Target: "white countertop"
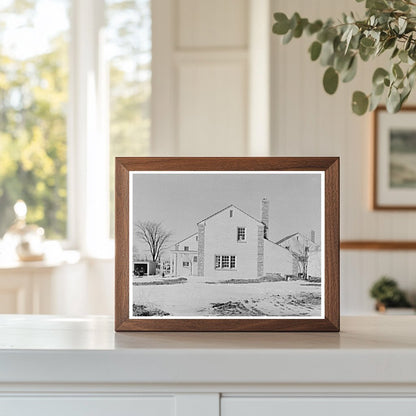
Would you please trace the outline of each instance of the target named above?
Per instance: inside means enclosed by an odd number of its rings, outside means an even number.
[[[66,318],[55,316],[42,316],[2,315],[0,319],[0,383],[143,383],[147,384],[244,383],[416,383],[416,316],[391,316],[345,317],[341,319],[341,333],[115,333],[112,319],[105,317]]]

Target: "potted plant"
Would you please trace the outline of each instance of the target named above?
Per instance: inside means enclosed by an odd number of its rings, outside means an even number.
[[[370,296],[376,300],[376,310],[380,312],[386,312],[387,308],[410,308],[411,305],[407,299],[405,294],[398,286],[397,282],[393,279],[386,276],[383,276],[378,280],[374,283],[370,290]]]
[[[314,61],[318,61],[326,68],[323,78],[323,85],[326,92],[331,95],[336,92],[339,82],[350,82],[356,75],[359,60],[366,62],[375,57],[385,54],[389,54],[390,65],[378,67],[375,71],[372,78],[372,90],[369,94],[359,91],[354,92],[352,98],[352,111],[358,115],[362,115],[376,108],[385,94],[387,110],[392,113],[399,111],[413,89],[416,76],[416,0],[365,0],[365,18],[359,19],[352,12],[348,14],[344,13],[337,21],[330,19],[326,21],[318,20],[312,22],[296,13],[290,18],[280,11],[274,14],[275,22],[272,29],[275,34],[283,36],[283,43],[287,44],[294,38],[298,38],[305,34],[313,36],[314,40],[309,47],[310,58]],[[355,0],[361,4],[364,0]]]

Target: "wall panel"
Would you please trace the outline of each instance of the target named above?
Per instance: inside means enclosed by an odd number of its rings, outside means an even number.
[[[179,49],[234,48],[246,48],[248,41],[248,0],[178,0],[178,4],[177,11],[178,15],[177,36]]]
[[[214,156],[220,154],[224,156],[245,155],[246,116],[246,89],[247,79],[245,63],[237,61],[201,63],[197,61],[190,63],[182,63],[178,69],[178,83],[180,87],[178,93],[178,129],[179,153],[183,156]]]
[[[154,25],[153,36],[153,48],[154,52],[152,67],[153,84],[152,109],[152,154],[168,156],[176,155],[185,156],[205,155],[210,156],[244,155],[247,151],[248,131],[248,98],[250,87],[248,69],[250,32],[248,27],[249,7],[249,0],[154,0],[152,9]]]

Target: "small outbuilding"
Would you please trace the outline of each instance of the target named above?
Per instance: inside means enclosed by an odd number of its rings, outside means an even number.
[[[144,276],[155,275],[156,273],[156,262],[152,261],[138,261],[133,263],[133,271],[134,275],[139,276]]]

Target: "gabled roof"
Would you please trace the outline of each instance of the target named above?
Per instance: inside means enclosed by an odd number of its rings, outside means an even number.
[[[295,233],[285,237],[284,238],[280,240],[275,243],[276,244],[280,245],[281,244],[295,236],[298,235],[303,238],[303,239],[308,241],[311,244],[315,244],[313,245],[318,246],[319,244],[315,242],[314,242],[308,237],[304,235],[299,232],[297,232]]]
[[[198,223],[197,221],[197,225],[201,223],[202,222],[206,221],[215,216],[226,210],[231,208],[231,207],[238,210],[242,213],[244,214],[258,223],[262,225],[264,225],[262,222],[252,216],[233,204],[230,204],[224,208],[201,220]]]
[[[185,241],[194,236],[197,236],[198,235],[197,231],[196,233],[194,233],[183,239],[175,243],[171,246],[169,247],[175,246],[173,245],[179,244]]]
[[[285,237],[282,239],[276,242],[275,244],[280,244],[289,239],[295,236],[301,234],[298,232],[295,233]]]

